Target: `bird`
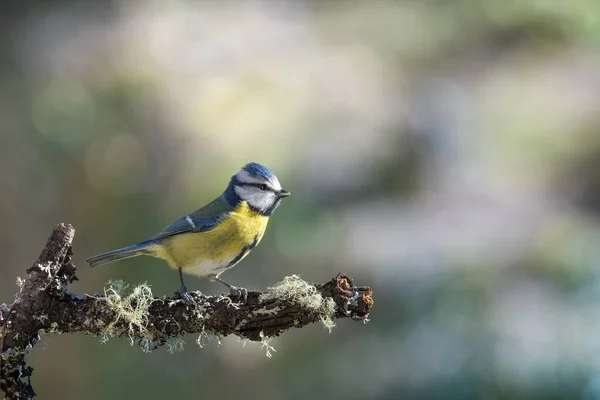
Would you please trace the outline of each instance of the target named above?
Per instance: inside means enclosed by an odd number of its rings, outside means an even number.
[[[283,189],[277,177],[269,168],[251,161],[233,176],[224,192],[214,200],[201,208],[176,220],[147,240],[136,244],[107,252],[85,259],[91,268],[116,261],[138,256],[151,256],[165,260],[170,267],[178,271],[180,284],[178,292],[181,298],[188,302],[195,302],[185,286],[183,274],[189,274],[221,283],[229,289],[231,295],[245,302],[247,298],[247,289],[231,285],[219,277],[222,273],[236,265],[250,253],[260,242],[265,232],[269,219],[284,198],[290,196],[290,192]]]

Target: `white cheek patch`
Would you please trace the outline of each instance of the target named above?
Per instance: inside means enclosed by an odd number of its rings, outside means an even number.
[[[269,191],[264,191],[252,186],[235,186],[234,190],[239,197],[243,200],[247,202],[250,206],[261,211],[265,211],[269,209],[277,200],[276,196],[273,192]]]

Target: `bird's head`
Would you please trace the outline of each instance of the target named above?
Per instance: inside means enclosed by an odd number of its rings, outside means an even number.
[[[230,200],[246,201],[251,209],[261,214],[268,216],[272,214],[279,205],[282,198],[289,196],[291,193],[283,189],[278,179],[272,171],[266,167],[256,163],[251,162],[246,165],[237,173],[232,177],[228,188],[226,194]]]

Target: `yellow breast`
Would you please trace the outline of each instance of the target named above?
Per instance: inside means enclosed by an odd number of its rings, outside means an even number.
[[[264,234],[269,218],[251,210],[246,202],[241,202],[221,223],[211,230],[206,232],[194,232],[178,234],[168,238],[156,250],[156,256],[166,260],[172,268],[182,267],[184,272],[205,277],[213,277],[232,267],[244,258],[260,241]]]

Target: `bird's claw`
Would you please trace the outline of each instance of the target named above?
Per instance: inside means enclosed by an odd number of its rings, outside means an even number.
[[[189,293],[190,292],[186,292],[184,293],[180,293],[181,297],[186,303],[193,304],[195,305],[196,303],[194,299]]]
[[[180,298],[184,300],[184,302],[189,303],[187,304],[192,304],[196,305],[196,302],[192,296],[187,290],[185,287],[186,286],[182,286],[177,292]]]
[[[248,289],[232,286],[230,288],[230,294],[231,296],[241,300],[242,304],[247,302],[248,293]]]

